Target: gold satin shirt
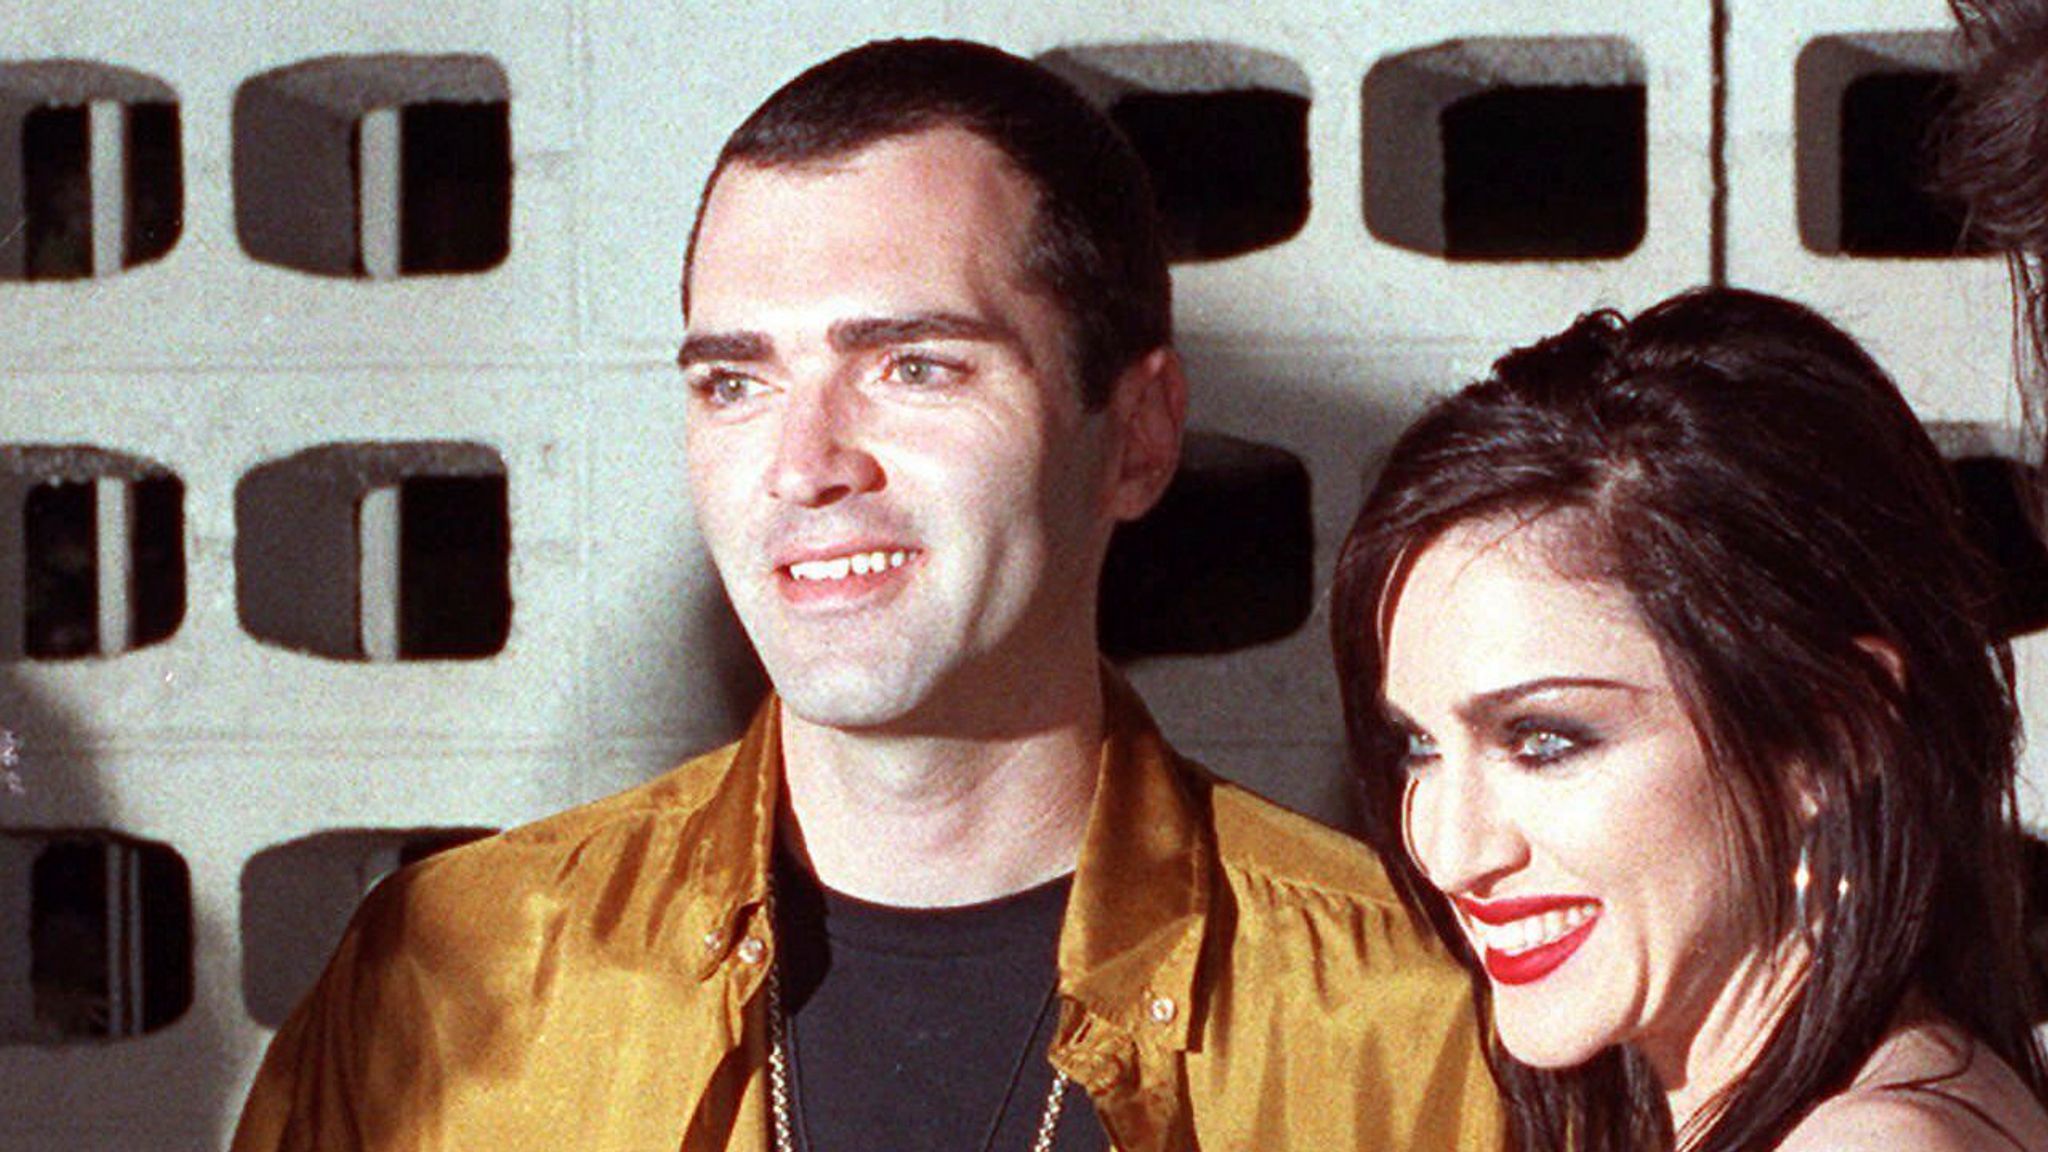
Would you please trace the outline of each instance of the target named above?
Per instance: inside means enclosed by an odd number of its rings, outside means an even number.
[[[763,1150],[770,1146],[762,986],[776,946],[766,903],[780,783],[779,706],[771,699],[740,741],[615,797],[434,857],[383,881],[364,901],[319,983],[276,1034],[244,1108],[233,1152]],[[1101,774],[1058,947],[1062,1010],[1051,1059],[1087,1091],[1119,1150],[1495,1149],[1504,1123],[1479,1047],[1466,978],[1408,918],[1368,849],[1211,776],[1168,748],[1134,694],[1110,675]]]

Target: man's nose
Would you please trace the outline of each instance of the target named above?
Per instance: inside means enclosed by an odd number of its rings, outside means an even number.
[[[879,463],[868,449],[861,399],[838,385],[831,383],[793,387],[785,396],[778,430],[769,493],[776,499],[807,507],[828,505],[849,496],[880,488],[883,479]]]

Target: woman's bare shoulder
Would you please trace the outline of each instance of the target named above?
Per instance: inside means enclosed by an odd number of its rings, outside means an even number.
[[[1822,1103],[1785,1138],[1778,1152],[1984,1152],[2048,1152],[2048,1113],[2013,1069],[1986,1048],[1952,1026],[1936,1022],[1921,1022],[1900,1028],[1885,1040],[1848,1090]]]

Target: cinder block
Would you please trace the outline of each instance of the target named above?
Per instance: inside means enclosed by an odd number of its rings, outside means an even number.
[[[1969,245],[1960,204],[1936,194],[1930,182],[1937,119],[1954,95],[1952,38],[1946,32],[1903,32],[1820,37],[1799,52],[1795,84],[1797,193],[1801,241],[1808,250],[1827,256],[1948,258],[1983,252]]]
[[[0,221],[8,221],[6,242],[0,242],[0,280],[60,280],[111,276],[129,267],[162,259],[176,243],[182,225],[184,192],[178,96],[164,80],[129,69],[87,59],[0,61]]]
[[[1367,223],[1377,238],[1400,247],[1457,260],[1580,260],[1624,257],[1642,242],[1647,214],[1648,152],[1644,64],[1634,44],[1617,37],[1551,39],[1491,37],[1452,41],[1383,58],[1367,73],[1363,88],[1366,170],[1364,205]]]
[[[0,358],[12,372],[192,368],[225,360],[251,367],[540,364],[576,356],[582,220],[610,219],[609,212],[581,213],[579,184],[586,159],[580,126],[577,13],[584,0],[496,0],[331,6],[228,0],[201,6],[111,9],[90,0],[54,0],[13,13],[0,34],[0,57],[107,60],[169,80],[179,95],[186,192],[182,231],[171,257],[92,281],[40,281],[7,295],[8,326],[0,327]],[[234,99],[248,80],[307,60],[383,55],[416,57],[489,56],[507,78],[512,165],[517,178],[502,261],[485,273],[400,276],[382,281],[314,274],[252,259],[239,240],[234,185]]]
[[[1219,42],[1078,46],[1045,52],[1038,61],[1070,81],[1116,121],[1146,164],[1166,230],[1169,251],[1176,262],[1222,259],[1282,243],[1299,231],[1310,212],[1307,125],[1310,97],[1307,76],[1296,63],[1278,54]]]
[[[254,638],[334,659],[379,660],[490,656],[503,647],[510,628],[511,600],[508,567],[510,540],[503,460],[493,449],[477,443],[340,443],[309,449],[253,469],[236,488],[236,587],[241,623]]]
[[[0,921],[0,1044],[74,1045],[141,1036],[173,1024],[189,1007],[193,998],[192,898],[186,862],[171,846],[109,831],[10,829],[0,833],[0,906],[20,913]]]
[[[326,57],[272,70],[242,83],[235,100],[234,187],[237,228],[242,247],[255,259],[317,274],[381,279],[435,272],[480,272],[496,267],[509,251],[513,171],[508,80],[498,62],[482,55],[378,55]]]
[[[185,611],[186,588],[182,480],[162,465],[141,458],[85,445],[0,445],[0,540],[10,543],[0,550],[0,661],[114,655],[167,640],[177,629]]]
[[[1938,102],[1931,74],[1952,66],[1951,16],[1941,0],[1856,0],[1796,10],[1758,0],[1733,0],[1729,14],[1727,115],[1727,271],[1731,283],[1790,296],[1816,307],[1861,339],[1897,379],[1924,419],[2001,422],[2016,417],[2009,296],[2004,267],[1996,257],[1940,254],[1938,202],[1915,202],[1909,194],[1916,175],[1926,175],[1926,116],[1916,110],[1913,89]]]
[[[1177,324],[1190,337],[1289,343],[1308,340],[1363,351],[1392,342],[1472,342],[1499,350],[1560,328],[1578,312],[1599,305],[1636,308],[1707,279],[1711,269],[1712,8],[1705,4],[1645,19],[1639,5],[1615,2],[1539,7],[1522,0],[1486,0],[1449,7],[1410,0],[1358,10],[1300,10],[1258,15],[1212,0],[1132,16],[1119,8],[960,9],[934,2],[892,4],[887,34],[923,29],[984,39],[1055,64],[1113,110],[1136,94],[1192,134],[1207,128],[1193,110],[1216,93],[1259,93],[1261,124],[1306,110],[1307,213],[1293,232],[1279,183],[1253,197],[1260,225],[1176,270]],[[811,0],[791,6],[731,5],[653,28],[633,6],[604,2],[591,9],[593,194],[647,225],[593,236],[593,258],[619,273],[593,282],[593,335],[609,346],[653,356],[677,329],[674,252],[646,242],[651,234],[681,236],[718,144],[753,104],[802,67],[873,32],[866,24],[843,25],[828,4]],[[1375,229],[1382,211],[1393,214],[1383,235],[1366,225],[1369,182],[1408,183],[1440,206],[1443,190],[1424,187],[1434,125],[1374,118],[1366,78],[1381,62],[1405,58],[1419,76],[1427,59],[1516,59],[1513,74],[1470,67],[1480,110],[1497,86],[1541,89],[1558,80],[1566,102],[1619,76],[1641,81],[1642,194],[1611,197],[1641,208],[1640,239],[1632,218],[1583,244],[1576,259],[1448,260],[1426,243],[1403,242],[1395,218],[1426,219],[1435,209],[1373,195]],[[650,72],[634,40],[709,54],[732,64],[717,84]],[[612,160],[640,151],[675,158],[670,169],[653,170]],[[1189,168],[1230,164],[1211,148],[1181,152]],[[1554,169],[1573,159],[1566,134],[1553,161]],[[767,25],[791,28],[789,36],[759,36]],[[1507,111],[1533,103],[1510,91]],[[1617,118],[1631,131],[1636,113],[1624,107]]]

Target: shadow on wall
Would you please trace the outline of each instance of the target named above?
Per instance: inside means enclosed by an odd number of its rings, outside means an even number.
[[[240,1092],[221,1005],[195,976],[211,951],[227,947],[229,930],[196,912],[185,861],[172,847],[124,835],[116,825],[121,807],[89,760],[83,726],[11,667],[0,664],[0,747],[12,747],[14,783],[0,775],[0,1082],[0,1146],[15,1152],[76,1152],[89,1149],[216,1149],[222,1142],[222,1123],[238,1107]]]
[[[1438,391],[1460,382],[1447,378],[1402,378],[1399,362],[1347,348],[1246,349],[1235,340],[1192,330],[1181,342],[1190,375],[1192,417],[1187,453],[1169,496],[1153,514],[1120,534],[1106,574],[1102,609],[1105,649],[1144,678],[1169,689],[1150,693],[1147,701],[1171,737],[1220,773],[1327,825],[1355,833],[1364,819],[1343,750],[1344,739],[1327,638],[1326,600],[1333,559],[1372,473],[1414,409],[1387,398]],[[1192,656],[1201,661],[1172,668],[1162,658]]]
[[[714,579],[708,585],[700,583],[679,590],[674,602],[682,604],[685,617],[682,635],[696,639],[694,648],[685,654],[692,671],[685,683],[692,691],[672,693],[678,721],[686,717],[698,725],[710,724],[721,733],[712,746],[737,738],[769,690],[769,680],[758,656],[740,624],[721,583]]]

